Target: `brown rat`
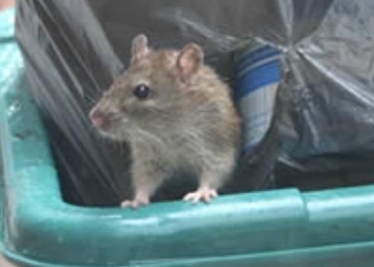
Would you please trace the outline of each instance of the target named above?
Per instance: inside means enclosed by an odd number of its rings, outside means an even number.
[[[135,207],[148,204],[151,197],[162,183],[175,171],[185,169],[194,173],[199,177],[199,185],[197,191],[187,194],[184,199],[190,201],[197,202],[202,200],[206,202],[217,196],[217,191],[229,177],[234,167],[240,138],[240,120],[231,98],[228,86],[221,81],[216,73],[209,67],[204,64],[204,57],[202,49],[197,44],[188,44],[181,51],[169,50],[154,50],[148,47],[148,42],[146,36],[140,35],[133,40],[131,64],[127,71],[117,79],[92,110],[90,116],[92,122],[102,135],[115,140],[128,142],[131,148],[132,158],[132,175],[134,190],[134,200],[121,202],[123,207]]]

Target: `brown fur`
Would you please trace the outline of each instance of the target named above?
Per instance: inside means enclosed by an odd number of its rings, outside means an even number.
[[[98,130],[104,135],[117,140],[126,141],[131,145],[133,164],[132,168],[135,193],[134,206],[138,204],[147,204],[152,195],[165,179],[169,178],[172,172],[186,168],[193,171],[199,178],[199,188],[208,188],[215,190],[222,186],[231,173],[235,163],[240,134],[240,121],[231,99],[230,90],[227,85],[222,82],[214,71],[203,63],[202,52],[198,46],[193,44],[186,46],[186,55],[179,51],[169,50],[152,51],[147,45],[146,38],[141,36],[133,41],[133,56],[131,65],[127,72],[116,80],[113,85],[92,111],[91,115],[98,112],[108,115],[110,122],[110,127]],[[133,94],[134,87],[140,83],[148,84],[152,91],[152,97],[146,100],[139,100]]]

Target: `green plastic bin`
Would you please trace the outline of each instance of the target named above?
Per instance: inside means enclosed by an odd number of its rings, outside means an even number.
[[[243,194],[221,197],[209,205],[195,205],[181,201],[154,204],[136,211],[113,208],[87,208],[70,205],[63,201],[55,168],[45,131],[36,107],[30,97],[24,78],[21,57],[11,33],[2,31],[0,38],[0,66],[6,66],[9,74],[5,80],[4,67],[0,82],[1,208],[1,252],[9,261],[17,266],[47,267],[58,266],[237,266],[305,267],[312,266],[345,267],[374,266],[374,186],[370,186],[317,192],[301,193],[296,189],[271,191],[262,193]],[[4,56],[5,50],[11,58]]]

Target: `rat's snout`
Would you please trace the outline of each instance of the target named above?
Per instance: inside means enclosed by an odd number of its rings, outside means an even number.
[[[90,114],[89,116],[91,121],[93,125],[100,128],[103,127],[108,124],[108,116],[102,112],[97,110],[93,110]]]

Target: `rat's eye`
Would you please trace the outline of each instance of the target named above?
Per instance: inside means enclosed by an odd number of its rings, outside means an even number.
[[[149,97],[151,92],[150,88],[146,85],[145,84],[141,84],[136,86],[133,92],[135,96],[139,99],[143,100]]]

